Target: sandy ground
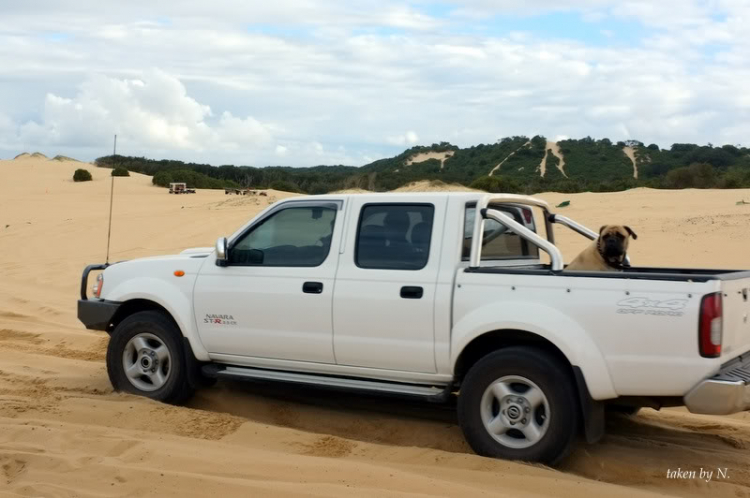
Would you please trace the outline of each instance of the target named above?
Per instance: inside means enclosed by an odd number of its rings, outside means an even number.
[[[558,158],[560,162],[557,166],[559,170],[563,175],[563,176],[567,177],[567,175],[564,168],[565,164],[565,160],[562,153],[561,154],[560,148],[557,142],[552,142],[548,141],[546,145],[546,150],[545,155],[551,150],[552,154]]]
[[[410,157],[406,161],[406,166],[416,163],[420,163],[431,159],[435,159],[439,160],[441,165],[440,167],[441,171],[444,167],[444,164],[447,159],[454,155],[455,152],[451,150],[452,151],[440,152],[425,152],[416,154]]]
[[[537,169],[540,173],[540,176],[544,177],[546,173],[546,162],[549,152],[552,152],[560,161],[557,167],[560,172],[566,177],[567,176],[564,170],[565,161],[563,156],[557,143],[548,141],[546,144],[545,153]]]
[[[464,442],[452,408],[294,389],[223,383],[198,393],[188,407],[175,407],[112,392],[104,367],[107,335],[85,330],[75,317],[82,267],[105,260],[110,171],[87,166],[94,176],[93,182],[77,184],[70,181],[78,163],[26,157],[0,164],[0,496],[385,496],[632,497],[662,494],[680,496],[750,497],[750,416],[714,417],[691,415],[680,409],[656,411],[645,409],[637,417],[613,417],[608,423],[608,436],[596,446],[581,446],[560,470],[482,458],[472,454]],[[619,222],[630,224],[640,237],[630,247],[635,264],[677,266],[746,267],[750,206],[736,206],[737,199],[750,199],[750,191],[653,191],[640,189],[625,193],[540,196],[555,204],[569,198],[571,206],[558,210],[594,228],[604,223]],[[221,191],[200,191],[196,194],[175,196],[150,185],[150,178],[136,174],[116,180],[111,260],[175,252],[187,247],[212,245],[217,236],[231,233],[266,204],[265,198],[227,196]],[[560,230],[557,239],[569,261],[587,242]],[[713,480],[666,479],[667,470],[713,470]],[[716,468],[727,468],[728,478],[717,479]],[[288,195],[270,191],[268,201]]]
[[[638,179],[638,170],[637,163],[635,155],[635,148],[628,146],[622,148],[624,154],[629,158],[633,165],[633,171],[634,169],[633,175],[634,179]]]

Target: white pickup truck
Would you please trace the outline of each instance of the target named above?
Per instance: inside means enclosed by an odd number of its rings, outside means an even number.
[[[557,465],[568,453],[581,433],[590,444],[603,437],[605,406],[632,412],[641,407],[685,406],[693,413],[729,414],[750,409],[750,326],[748,322],[750,271],[626,267],[619,271],[586,272],[566,270],[560,250],[554,245],[554,224],[564,225],[594,240],[599,234],[551,212],[546,202],[530,196],[463,193],[363,194],[296,197],[274,203],[214,248],[188,249],[177,255],[143,258],[106,265],[90,265],[84,270],[77,315],[87,328],[110,333],[106,364],[113,388],[170,403],[184,403],[196,389],[218,378],[291,383],[448,402],[456,396],[458,420],[468,443],[479,455]],[[89,272],[100,269],[91,298],[87,296]],[[543,225],[545,238],[536,232]]]

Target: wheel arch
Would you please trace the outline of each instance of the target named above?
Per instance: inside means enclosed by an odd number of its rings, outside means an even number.
[[[206,385],[206,381],[199,372],[199,367],[207,362],[197,358],[193,347],[189,337],[185,335],[179,324],[171,312],[166,308],[157,302],[144,298],[135,298],[123,302],[113,317],[107,332],[111,334],[120,323],[127,318],[139,312],[152,311],[158,312],[171,322],[180,333],[180,337],[177,338],[183,350],[187,364],[187,368],[188,382],[194,387]]]
[[[572,376],[572,364],[563,352],[553,343],[547,339],[535,333],[517,329],[501,329],[487,332],[479,335],[472,340],[463,348],[454,365],[454,378],[460,383],[470,368],[484,356],[505,347],[514,346],[527,346],[546,351],[560,360],[569,368]]]
[[[180,317],[176,310],[189,311],[185,306],[180,306],[181,303],[176,303],[177,308],[159,300],[150,298],[152,296],[132,295],[123,300],[118,300],[121,304],[113,316],[107,332],[111,334],[120,322],[136,313],[144,311],[157,311],[166,316],[180,332],[182,341],[189,352],[197,361],[204,362],[210,360],[208,354],[194,329],[194,322],[184,322],[185,319],[192,320],[192,313],[187,317]]]
[[[598,441],[604,435],[604,402],[596,401],[592,398],[581,368],[573,364],[561,349],[547,338],[535,333],[518,329],[499,329],[480,334],[467,344],[458,356],[454,365],[454,378],[459,387],[471,367],[487,355],[504,348],[515,346],[524,346],[545,352],[558,360],[565,369],[579,403],[579,408],[581,427],[587,441],[591,443]]]
[[[572,367],[579,367],[585,379],[591,395],[594,399],[601,400],[617,397],[617,393],[613,383],[606,360],[591,332],[572,316],[553,306],[528,300],[491,300],[477,307],[460,318],[454,325],[451,332],[449,360],[450,372],[455,376],[457,360],[473,342],[476,346],[475,341],[488,341],[489,345],[499,342],[497,337],[508,334],[510,338],[550,349],[557,355],[561,354]]]
[[[119,306],[112,318],[108,327],[107,332],[111,334],[120,323],[128,317],[136,313],[146,311],[155,311],[163,313],[173,324],[176,328],[181,330],[177,322],[170,312],[163,306],[151,300],[142,298],[135,298],[124,302]]]

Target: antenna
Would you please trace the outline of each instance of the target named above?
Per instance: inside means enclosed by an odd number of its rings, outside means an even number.
[[[110,248],[111,230],[112,219],[113,197],[114,181],[115,177],[111,175],[111,185],[110,200],[109,223],[108,231],[107,250],[105,264],[109,265],[108,264]],[[114,141],[113,156],[117,155],[116,154],[116,148],[117,136],[115,133],[114,137]]]

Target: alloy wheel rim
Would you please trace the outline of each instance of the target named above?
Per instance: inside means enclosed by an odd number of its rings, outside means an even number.
[[[123,367],[126,377],[133,386],[140,390],[148,392],[156,391],[165,385],[171,375],[171,355],[169,350],[162,340],[152,333],[139,333],[129,340],[124,349],[123,356]]]
[[[480,403],[481,418],[485,428],[492,438],[505,447],[520,449],[528,448],[538,443],[545,435],[548,429],[551,414],[548,400],[543,391],[533,381],[521,376],[512,375],[500,378],[492,382],[485,390]]]

